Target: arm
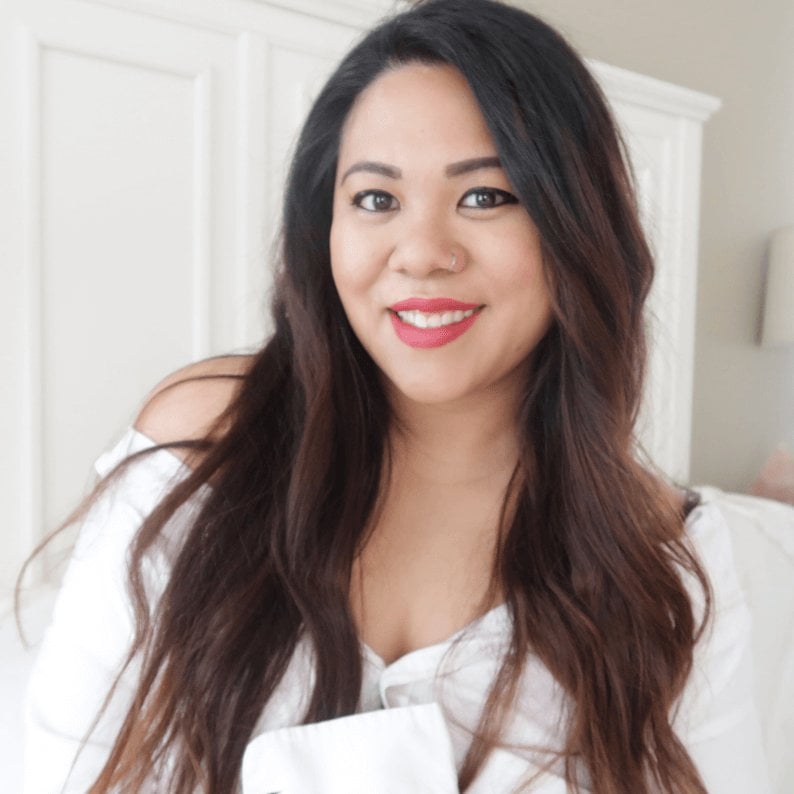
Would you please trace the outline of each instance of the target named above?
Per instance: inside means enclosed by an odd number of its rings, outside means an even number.
[[[133,664],[126,670],[102,719],[84,741],[126,657],[133,635],[133,612],[127,593],[127,550],[138,528],[169,488],[194,460],[178,450],[156,452],[133,463],[103,494],[82,521],[79,537],[29,684],[26,715],[25,794],[85,791],[104,765],[134,692],[138,672]],[[170,376],[153,391],[136,422],[136,429],[130,429],[117,446],[97,461],[97,471],[102,477],[130,454],[156,443],[202,438],[226,408],[250,362],[248,357],[217,358],[193,365]],[[161,558],[149,568],[154,597],[164,585],[168,567]]]
[[[150,512],[180,468],[180,461],[166,453],[156,453],[133,465],[93,506],[81,524],[79,537],[55,605],[53,617],[36,660],[29,685],[26,712],[25,794],[52,792],[84,792],[102,768],[134,691],[135,669],[127,669],[108,708],[81,750],[82,743],[118,674],[134,633],[132,610],[126,591],[126,551],[144,516]],[[130,430],[116,447],[98,461],[97,470],[103,475],[130,453],[151,445],[150,441]],[[69,770],[77,757],[77,762],[71,776]]]

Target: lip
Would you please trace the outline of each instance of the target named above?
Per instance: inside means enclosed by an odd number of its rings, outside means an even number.
[[[395,311],[390,311],[390,318],[397,337],[405,344],[413,348],[422,349],[436,348],[453,342],[469,330],[479,317],[481,312],[477,311],[469,317],[450,325],[424,329],[416,327],[404,322]],[[458,307],[466,306],[477,309],[478,305],[462,304],[452,301],[457,304],[454,309],[450,308],[446,310],[466,310]],[[406,307],[398,310],[403,311],[412,310]],[[429,311],[426,309],[418,309],[413,310]]]
[[[423,298],[413,297],[394,304],[388,308],[393,312],[417,310],[428,313],[439,313],[447,311],[464,311],[481,308],[482,304],[476,304],[463,302],[450,298],[445,297],[435,298]]]

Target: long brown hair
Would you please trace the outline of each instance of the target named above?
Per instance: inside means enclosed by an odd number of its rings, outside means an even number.
[[[496,743],[527,656],[534,653],[549,669],[569,697],[567,740],[558,753],[569,788],[578,792],[584,776],[596,794],[705,791],[694,764],[671,726],[672,714],[692,667],[693,648],[701,632],[681,575],[693,575],[709,597],[706,577],[682,539],[682,520],[657,478],[637,462],[633,429],[642,387],[646,351],[643,309],[653,270],[620,140],[601,91],[576,53],[556,32],[530,14],[490,0],[430,0],[383,23],[351,51],[321,91],[299,139],[286,191],[281,252],[273,310],[276,331],[253,362],[198,464],[145,520],[130,549],[130,589],[138,627],[129,657],[142,660],[136,694],[109,758],[92,791],[137,791],[152,773],[166,777],[169,792],[237,791],[243,752],[302,635],[315,649],[315,673],[304,723],[354,713],[363,683],[360,649],[348,599],[352,564],[376,504],[388,455],[389,408],[375,366],[350,328],[331,279],[329,241],[334,175],[342,125],[357,95],[385,69],[415,61],[450,64],[463,73],[477,98],[510,181],[541,235],[555,319],[533,358],[522,402],[520,461],[512,482],[493,574],[514,622],[510,644],[459,776],[461,790],[471,783]],[[171,517],[210,481],[160,597],[150,604],[142,571]]]

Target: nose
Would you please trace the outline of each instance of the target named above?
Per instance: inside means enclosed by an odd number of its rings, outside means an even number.
[[[388,267],[392,270],[414,278],[423,278],[439,273],[449,273],[460,272],[465,265],[465,252],[443,221],[436,217],[428,216],[403,225],[388,260]]]

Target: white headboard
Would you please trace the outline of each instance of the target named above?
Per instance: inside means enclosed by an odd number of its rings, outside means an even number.
[[[591,66],[610,101],[623,131],[636,177],[643,222],[656,258],[656,277],[649,301],[648,319],[652,347],[643,410],[640,417],[639,435],[643,448],[663,471],[680,482],[686,482],[689,474],[697,271],[701,149],[703,124],[720,106],[719,99],[654,79],[592,61]]]

